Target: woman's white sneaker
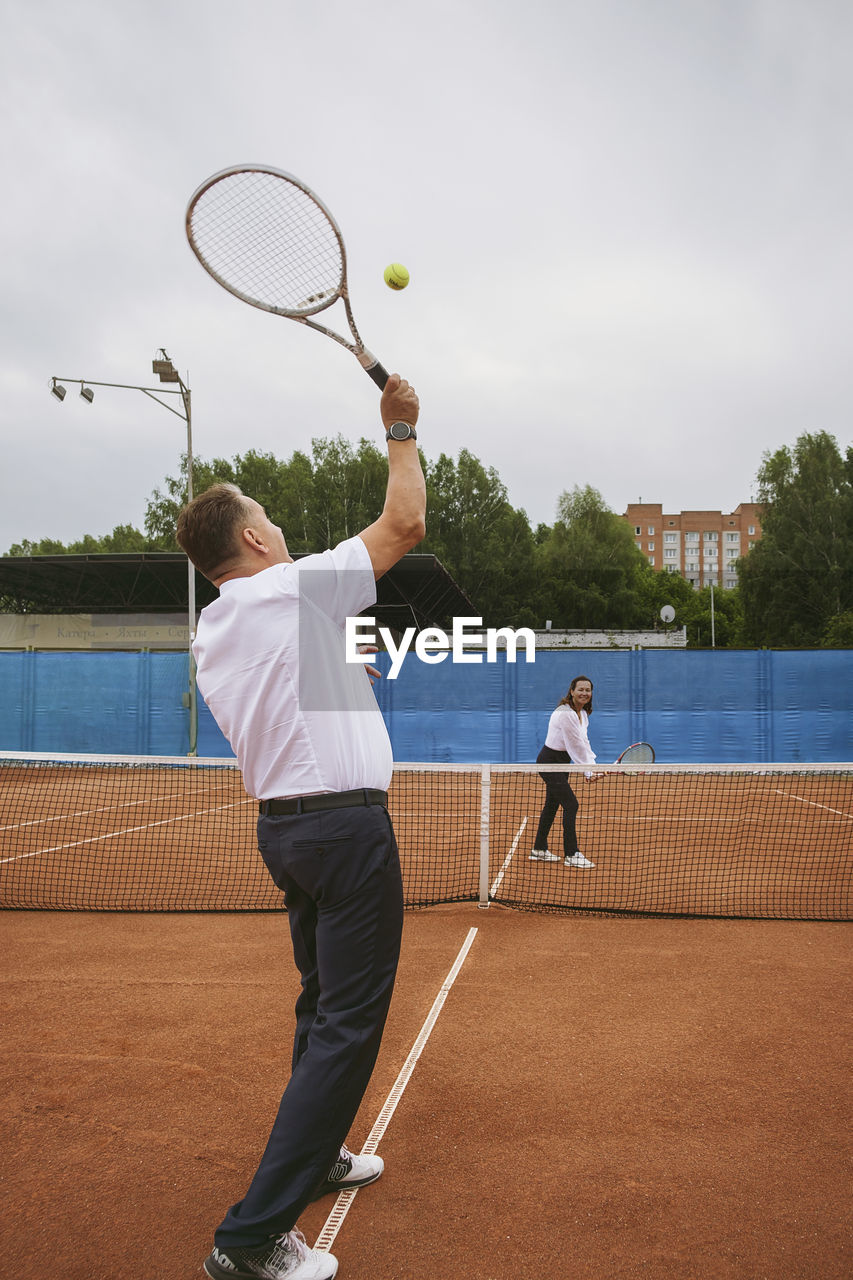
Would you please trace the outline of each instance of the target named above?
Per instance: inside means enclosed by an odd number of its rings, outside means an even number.
[[[578,869],[594,869],[595,864],[589,860],[579,851],[570,857],[567,855],[564,859],[564,866]]]

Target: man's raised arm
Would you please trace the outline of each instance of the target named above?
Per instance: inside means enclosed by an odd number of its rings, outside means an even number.
[[[368,550],[376,578],[380,577],[424,537],[426,500],[425,483],[418,452],[417,439],[414,431],[419,415],[419,401],[413,387],[397,374],[391,374],[382,396],[380,410],[386,433],[389,464],[389,472],[384,509],[380,517],[360,534]]]

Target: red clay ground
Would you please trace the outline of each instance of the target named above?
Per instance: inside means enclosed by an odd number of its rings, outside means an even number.
[[[399,982],[378,1067],[351,1137],[356,1149],[366,1137],[471,927],[478,934],[379,1148],[388,1168],[380,1183],[358,1194],[333,1246],[343,1280],[573,1280],[846,1280],[850,1275],[849,925],[837,924],[541,916],[465,905],[408,913]],[[123,915],[8,912],[2,914],[3,1202],[0,1275],[16,1280],[183,1280],[197,1277],[222,1211],[243,1192],[265,1139],[287,1072],[297,982],[283,915]],[[309,1208],[300,1225],[313,1243],[335,1202],[331,1197]]]

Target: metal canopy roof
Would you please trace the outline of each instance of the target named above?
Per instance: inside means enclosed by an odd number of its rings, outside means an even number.
[[[183,553],[135,553],[129,554],[67,555],[23,557],[0,557],[0,613],[179,613],[188,610],[188,563]],[[378,624],[400,631],[414,624],[419,630],[429,626],[445,626],[454,615],[473,615],[474,605],[435,556],[410,553],[377,582],[378,604],[371,610]],[[217,597],[217,589],[196,570],[196,601],[199,609]]]

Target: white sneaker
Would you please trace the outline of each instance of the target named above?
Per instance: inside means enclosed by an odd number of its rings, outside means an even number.
[[[214,1280],[334,1280],[339,1264],[332,1254],[310,1248],[301,1232],[295,1229],[269,1241],[266,1245],[254,1248],[235,1247],[224,1250],[215,1247],[203,1264],[205,1273]]]
[[[575,854],[570,857],[567,855],[564,859],[564,866],[577,869],[594,869],[595,864],[589,860],[578,850]]]
[[[326,1179],[315,1192],[314,1199],[329,1193],[360,1188],[377,1180],[384,1172],[384,1162],[381,1157],[374,1155],[354,1154],[343,1145],[338,1160],[329,1172]]]
[[[532,849],[528,860],[546,862],[560,862],[559,856],[554,854],[547,850]]]

